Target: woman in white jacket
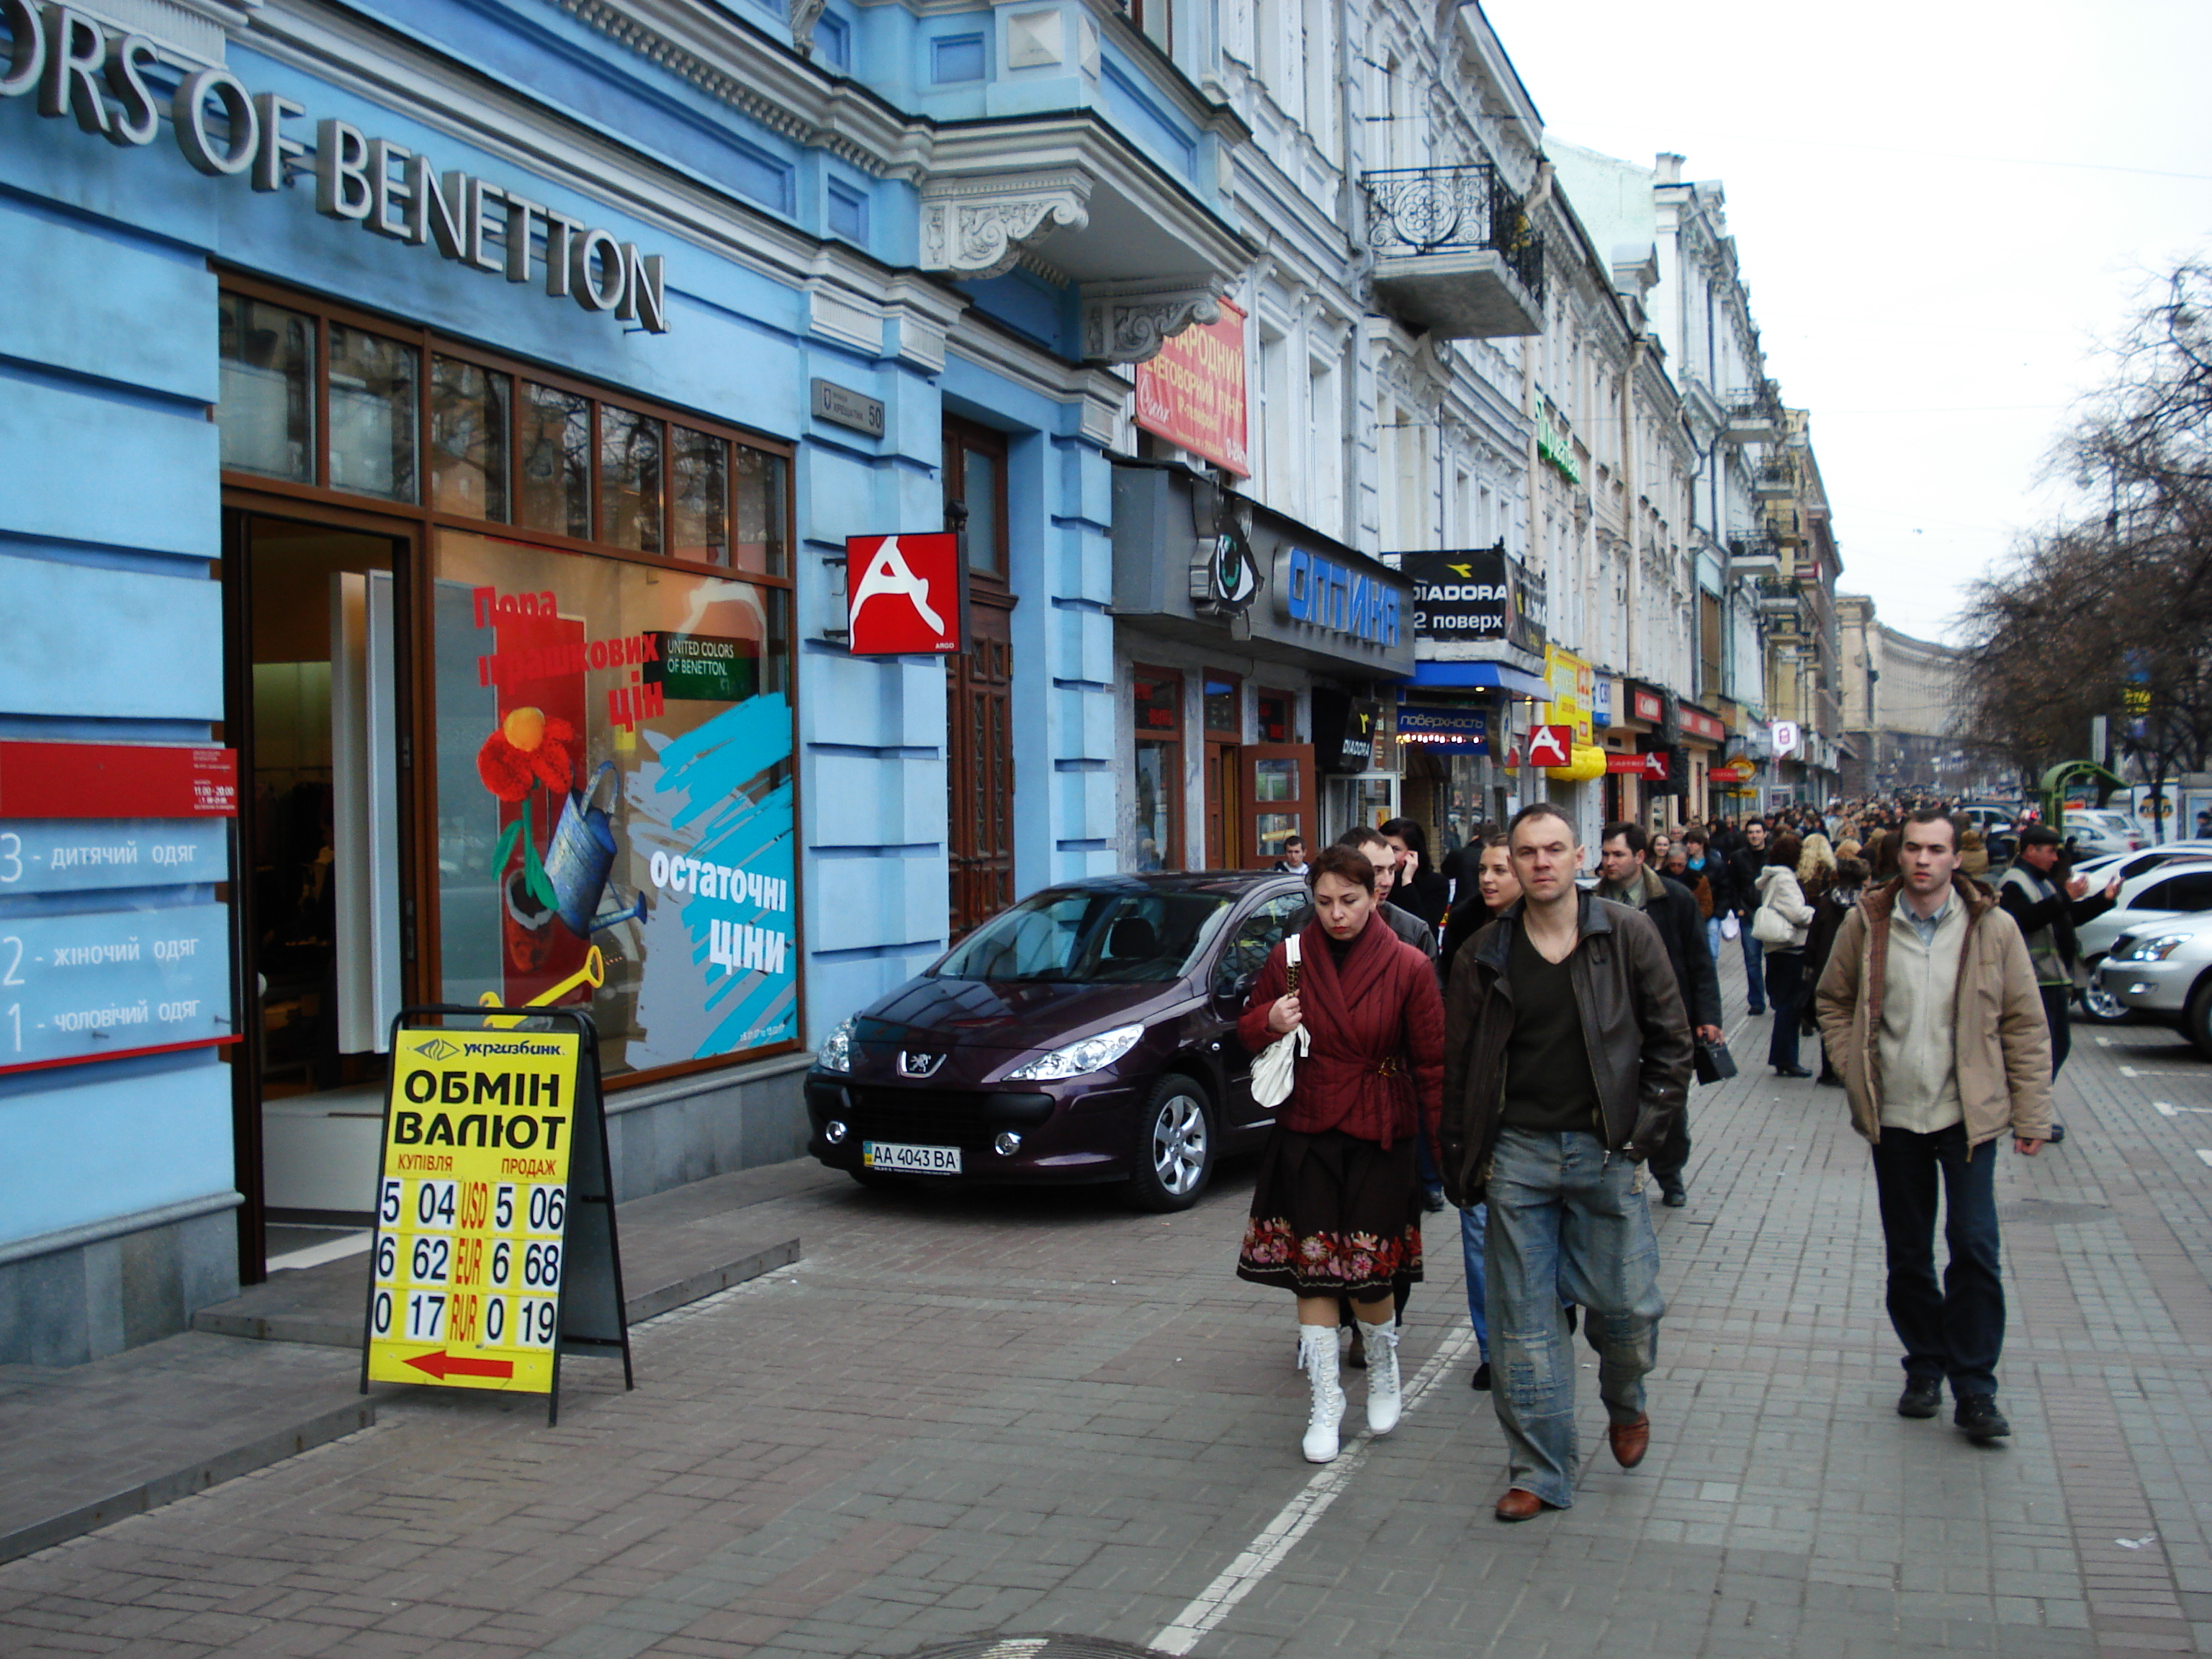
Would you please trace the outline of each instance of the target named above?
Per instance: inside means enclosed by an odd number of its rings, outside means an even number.
[[[1766,863],[1755,878],[1759,906],[1753,918],[1754,934],[1765,946],[1766,989],[1772,1020],[1768,1060],[1778,1077],[1808,1079],[1813,1074],[1798,1064],[1799,1018],[1804,994],[1803,954],[1814,911],[1806,898],[1796,872],[1803,847],[1799,836],[1784,832],[1769,838]]]

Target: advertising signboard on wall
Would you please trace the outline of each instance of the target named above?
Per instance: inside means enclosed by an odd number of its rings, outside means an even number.
[[[1592,716],[1595,672],[1591,664],[1574,654],[1548,644],[1545,648],[1545,678],[1549,692],[1547,722],[1572,727],[1575,742],[1586,744],[1594,742]]]
[[[1491,549],[1407,553],[1400,556],[1400,569],[1413,582],[1416,636],[1429,640],[1500,641],[1535,654],[1544,650],[1544,587],[1518,561],[1508,557],[1502,544]]]
[[[1136,366],[1134,421],[1139,428],[1207,459],[1239,477],[1249,477],[1244,313],[1224,301],[1219,302],[1221,316],[1213,325],[1194,324],[1166,339],[1156,356]]]

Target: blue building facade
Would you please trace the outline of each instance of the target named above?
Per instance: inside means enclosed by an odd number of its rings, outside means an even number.
[[[1117,866],[1113,445],[1127,416],[1126,366],[1214,306],[1252,256],[1222,210],[1223,154],[1247,136],[1124,21],[1078,3],[963,9],[540,0],[391,0],[376,6],[112,0],[90,9],[0,0],[0,236],[13,279],[0,343],[0,1362],[74,1363],[167,1333],[264,1270],[271,1227],[345,1224],[367,1214],[389,1020],[410,1003],[539,1000],[590,1008],[604,1040],[618,1191],[631,1195],[803,1150],[798,1072],[827,1026],[927,963],[955,933],[1023,891]],[[855,656],[846,635],[848,536],[962,530],[967,648],[938,655]],[[215,781],[185,807],[149,783],[203,762]]]

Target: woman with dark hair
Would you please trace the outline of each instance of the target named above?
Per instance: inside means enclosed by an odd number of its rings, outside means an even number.
[[[1395,878],[1389,901],[1442,933],[1450,897],[1450,884],[1443,874],[1430,867],[1426,832],[1419,822],[1401,816],[1384,822],[1378,830],[1396,857]]]
[[[1817,986],[1824,972],[1838,929],[1850,911],[1857,905],[1867,883],[1869,872],[1867,864],[1839,847],[1833,877],[1813,901],[1815,915],[1809,929],[1801,983],[1808,986]],[[1820,1084],[1841,1087],[1843,1082],[1822,1042]],[[1802,1034],[1818,1039],[1819,1033],[1808,1005],[1799,1023]],[[1844,843],[1856,850],[1856,843]]]
[[[1426,957],[1376,921],[1375,867],[1358,851],[1333,846],[1314,860],[1310,881],[1315,918],[1297,934],[1301,959],[1294,984],[1285,944],[1270,953],[1237,1026],[1239,1038],[1250,1053],[1301,1027],[1311,1038],[1262,1155],[1237,1270],[1240,1278],[1292,1291],[1297,1298],[1300,1365],[1310,1379],[1310,1403],[1302,1451],[1310,1462],[1328,1462],[1337,1455],[1345,1398],[1339,1378],[1338,1298],[1352,1300],[1368,1364],[1368,1429],[1379,1436],[1395,1428],[1401,1408],[1393,1287],[1423,1277],[1414,1152],[1417,1128],[1437,1133],[1443,1070],[1443,1009],[1436,976]]]
[[[1802,999],[1804,951],[1814,912],[1807,902],[1796,873],[1804,847],[1798,835],[1784,831],[1769,839],[1765,864],[1756,878],[1759,904],[1753,927],[1764,948],[1766,989],[1772,1018],[1768,1060],[1778,1077],[1803,1079],[1814,1075],[1798,1063],[1799,1017]]]

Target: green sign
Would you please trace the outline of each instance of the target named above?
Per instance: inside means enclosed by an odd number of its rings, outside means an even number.
[[[736,703],[755,695],[758,687],[757,665],[751,641],[714,636],[675,633],[657,634],[659,661],[645,664],[645,683],[661,684],[665,698]]]

